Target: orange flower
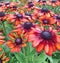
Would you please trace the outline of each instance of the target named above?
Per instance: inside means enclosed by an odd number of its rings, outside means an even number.
[[[0,56],[0,63],[5,63],[9,61],[9,57],[7,57],[6,58],[5,53],[2,53]]]
[[[40,17],[39,20],[41,23],[41,25],[51,25],[56,23],[56,19],[53,17],[49,17],[45,15],[44,15]]]
[[[11,52],[20,52],[22,47],[25,47],[26,45],[27,39],[26,39],[21,31],[19,31],[19,34],[14,31],[9,34],[10,40],[8,40],[6,45],[11,49]]]
[[[46,2],[48,3],[46,4],[50,5],[55,6],[53,7],[60,6],[60,2],[57,0],[51,0]]]
[[[37,4],[42,5],[46,5],[46,0],[38,0]]]
[[[60,50],[60,46],[59,48],[60,44],[60,35],[57,34],[57,30],[53,30],[52,27],[48,27],[50,28],[48,29],[47,30],[41,27],[39,30],[39,28],[33,29],[32,33],[30,34],[28,39],[31,43],[32,41],[32,45],[35,49],[36,47],[36,50],[38,53],[42,51],[44,48],[45,53],[50,56],[52,55],[52,53],[56,51],[57,50],[55,49]]]
[[[8,14],[6,18],[8,22],[13,24],[16,25],[20,24],[21,22],[25,22],[29,20],[32,21],[31,18],[29,18],[22,13],[15,12],[17,13],[13,14]]]
[[[11,11],[16,11],[17,9],[17,5],[21,4],[19,3],[21,2],[6,2],[4,3],[5,2],[1,3],[1,8],[5,10],[4,11],[8,12]],[[8,11],[8,9],[9,9],[9,10]]]
[[[31,17],[35,20],[40,17],[46,15],[48,17],[54,16],[55,14],[51,11],[46,8],[40,8],[42,9],[35,7],[33,14],[33,17]]]
[[[0,45],[4,44],[5,42],[3,39],[6,37],[2,36],[2,33],[0,31]]]
[[[30,11],[35,8],[34,4],[35,6],[35,2],[29,2],[26,4],[25,5],[23,8],[24,9],[28,9],[26,10]]]
[[[56,16],[57,26],[60,26],[60,15],[58,15]]]

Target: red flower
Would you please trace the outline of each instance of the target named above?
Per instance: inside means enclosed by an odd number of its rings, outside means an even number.
[[[31,23],[33,22],[25,21],[27,22],[22,22],[22,23],[14,27],[16,29],[12,31],[16,31],[18,34],[20,30],[21,31],[23,32],[23,33],[28,35],[32,29],[33,28],[39,27],[36,25],[38,24]]]
[[[29,35],[29,41],[32,41],[32,46],[37,49],[36,50],[37,52],[41,52],[44,48],[45,53],[50,56],[53,55],[51,54],[57,50],[55,49],[60,50],[60,42],[59,44],[60,40],[60,35],[57,34],[57,31],[52,29],[52,27],[48,27],[50,28],[47,30],[43,28],[39,29],[40,28],[33,29],[32,33]]]

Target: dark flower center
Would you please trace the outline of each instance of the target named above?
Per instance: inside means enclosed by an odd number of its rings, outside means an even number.
[[[2,59],[0,57],[0,63],[2,63]]]
[[[43,8],[42,7],[41,12],[48,12],[48,9],[47,8]]]
[[[57,1],[55,0],[50,1],[53,3],[54,3]]]
[[[20,38],[16,38],[15,43],[18,45],[22,44],[22,39]]]
[[[42,0],[43,3],[47,1],[43,0]]]
[[[28,2],[29,9],[30,8],[34,6],[33,2]]]
[[[60,30],[60,26],[57,26],[57,29]]]
[[[50,22],[47,20],[43,20],[43,24],[48,24]]]
[[[25,15],[30,16],[32,15],[28,12],[26,13],[25,14]]]
[[[38,0],[38,2],[41,2],[41,0]]]
[[[41,34],[41,37],[46,40],[50,40],[52,38],[52,34],[51,33],[47,31],[43,31]]]
[[[0,17],[4,17],[5,15],[5,13],[4,12],[0,12]]]
[[[3,4],[0,4],[0,8],[2,5]]]
[[[22,20],[23,16],[22,14],[21,14],[16,14],[16,18],[21,18]]]
[[[18,6],[13,6],[14,9],[18,8],[16,7]]]
[[[30,22],[25,22],[24,25],[24,29],[29,29],[34,25]]]
[[[6,2],[5,5],[9,5],[10,3],[11,2]]]
[[[60,16],[56,16],[56,19],[60,20]]]

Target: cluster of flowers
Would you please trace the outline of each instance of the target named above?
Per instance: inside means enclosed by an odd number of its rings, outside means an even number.
[[[51,5],[55,7],[58,6],[60,6],[60,0],[47,0],[49,1],[43,0],[34,0],[35,3],[41,5]]]
[[[39,8],[34,5],[34,2],[29,2],[24,5],[25,6],[19,6],[20,4],[20,2],[15,2],[17,3],[13,2],[7,2],[3,3],[4,2],[0,3],[0,21],[2,22],[6,21],[10,24],[13,25],[14,29],[14,30],[11,31],[8,35],[9,38],[10,36],[10,40],[7,40],[6,46],[10,48],[11,50],[11,52],[20,52],[22,47],[26,47],[28,42],[31,42],[32,43],[32,47],[34,47],[39,54],[43,49],[47,55],[51,56],[53,52],[57,51],[55,50],[60,50],[60,15],[58,14],[56,14],[50,10],[44,7],[45,8]],[[0,32],[0,45],[4,44],[5,43],[4,39],[5,37],[1,35],[2,33]],[[59,3],[60,3],[60,2],[59,0],[55,1],[57,0],[53,0],[49,3],[53,5],[57,5],[57,3]],[[47,2],[44,0],[40,2],[40,0],[38,1],[39,5],[41,2],[44,4]],[[13,14],[12,14],[8,12],[13,12]],[[0,61],[2,61],[1,58]],[[8,61],[8,60],[9,59],[5,60]],[[60,4],[58,4],[59,6]]]

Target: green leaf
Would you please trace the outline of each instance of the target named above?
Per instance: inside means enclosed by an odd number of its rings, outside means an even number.
[[[59,60],[57,59],[53,59],[53,63],[58,63]]]
[[[50,63],[53,63],[53,58],[51,56],[47,56],[50,61]]]
[[[40,63],[44,62],[47,57],[45,53],[43,51],[40,55],[35,57],[34,59],[34,63]]]
[[[18,53],[14,53],[14,54],[16,58],[19,62],[20,63],[26,63],[27,62],[26,58],[22,52]]]

